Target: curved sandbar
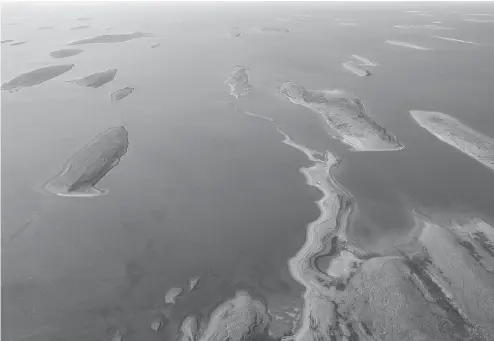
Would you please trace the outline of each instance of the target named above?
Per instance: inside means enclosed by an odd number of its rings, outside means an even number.
[[[352,61],[348,61],[341,64],[347,70],[356,75],[361,77],[370,76],[371,74],[371,72],[365,69],[359,65]]]
[[[134,88],[130,87],[127,87],[117,90],[110,95],[112,101],[117,101],[122,99],[131,94],[134,90]]]
[[[52,51],[49,55],[53,58],[64,58],[74,56],[79,54],[83,52],[85,50],[79,49],[59,49],[61,50]]]
[[[67,65],[62,65],[50,66],[37,69],[24,73],[16,77],[10,81],[2,85],[1,90],[16,91],[22,88],[31,87],[42,83],[46,81],[56,77],[72,69],[76,64],[69,64]]]
[[[341,90],[315,90],[305,87],[294,82],[286,82],[281,85],[279,92],[286,97],[292,102],[306,107],[322,115],[326,122],[334,131],[344,143],[352,147],[358,151],[370,151],[399,150],[405,147],[391,134],[367,115],[364,105],[357,96]]]
[[[109,82],[113,80],[117,72],[117,69],[110,69],[102,72],[98,72],[82,78],[68,81],[67,82],[75,84],[80,86],[96,88],[100,87]]]
[[[98,44],[109,43],[116,43],[123,42],[144,37],[152,36],[152,33],[134,32],[135,33],[125,34],[102,35],[91,38],[84,39],[72,42],[67,45]]]
[[[11,43],[10,46],[17,46],[25,44],[27,42],[21,41],[19,42]]]
[[[248,292],[244,291],[237,291],[234,297],[226,301],[216,308],[212,313],[207,327],[202,334],[198,341],[216,341],[220,340],[239,341],[250,341],[256,336],[264,333],[270,321],[266,306],[262,302],[252,299]]]
[[[414,44],[406,42],[390,40],[386,40],[385,43],[396,46],[404,47],[412,49],[421,50],[432,50],[432,49],[421,46]]]
[[[62,172],[47,183],[44,187],[45,190],[53,194],[61,196],[78,197],[89,197],[101,195],[108,191],[94,187],[111,169],[119,164],[122,157],[126,154],[128,146],[128,133],[124,127],[113,127],[96,136],[94,140],[80,150],[71,158],[67,162]]]
[[[238,99],[240,96],[245,95],[253,89],[249,82],[248,76],[247,72],[250,68],[238,65],[233,67],[231,76],[230,76],[225,80],[225,84],[229,85],[230,89],[230,94]]]
[[[494,170],[494,139],[479,132],[467,126],[457,119],[444,113],[425,111],[416,111],[410,111],[411,115],[417,123],[428,131],[440,140],[452,146],[481,163],[492,170]]]

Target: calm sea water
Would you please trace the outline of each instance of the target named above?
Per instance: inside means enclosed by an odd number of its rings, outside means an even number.
[[[181,319],[190,312],[202,316],[240,287],[265,300],[269,307],[301,305],[301,287],[291,279],[286,262],[304,244],[306,224],[320,215],[314,203],[322,194],[307,185],[298,168],[310,165],[303,154],[281,143],[283,137],[275,130],[277,124],[297,142],[321,151],[329,150],[344,160],[334,175],[355,197],[360,211],[350,230],[350,236],[363,247],[378,250],[411,229],[410,210],[417,205],[441,209],[460,209],[476,212],[488,220],[494,218],[494,173],[479,163],[436,139],[412,120],[408,110],[434,110],[455,116],[474,129],[494,137],[493,93],[494,85],[494,23],[462,22],[456,13],[494,12],[493,5],[423,4],[376,5],[370,4],[137,4],[124,3],[81,5],[3,5],[1,40],[27,41],[23,46],[2,45],[2,84],[27,71],[49,65],[76,63],[72,70],[41,85],[2,95],[2,335],[4,340],[111,339],[111,328],[127,328],[126,340],[159,340],[164,336],[152,332],[148,326],[163,304],[166,292],[173,286],[186,287],[189,277],[202,276],[198,288],[177,301],[166,331],[172,338]],[[404,150],[391,152],[353,152],[331,136],[319,115],[280,98],[275,89],[289,79],[315,89],[343,89],[360,96],[371,116],[404,143]],[[55,197],[43,192],[41,186],[61,169],[69,157],[107,128],[123,125],[129,132],[129,148],[121,163],[99,182],[110,194],[89,199]],[[65,59],[52,59],[48,54],[72,41],[103,34],[130,33],[135,31],[152,32],[154,36],[116,44],[80,45],[84,53]],[[253,91],[237,100],[223,83],[234,65],[247,66]],[[64,81],[117,67],[116,79],[100,88],[82,88]],[[359,78],[341,68],[353,53],[380,63],[371,77]],[[456,29],[451,31],[399,30],[393,25],[424,25],[434,21]],[[384,44],[386,39],[406,41],[435,49],[431,51],[418,51]],[[135,92],[119,102],[110,102],[109,93],[127,86],[135,87]],[[431,33],[486,44],[475,46],[434,39]],[[250,30],[266,26],[286,27],[290,33],[256,33]],[[238,113],[235,107],[275,119],[275,123]],[[275,20],[302,14],[311,15],[298,21],[286,22]],[[403,11],[413,9],[431,13],[433,17],[417,16]],[[233,38],[230,26],[238,26],[242,36]],[[356,26],[341,26],[336,19],[356,22]],[[69,30],[79,25],[91,25],[89,29]],[[49,30],[37,30],[43,26],[54,26]]]

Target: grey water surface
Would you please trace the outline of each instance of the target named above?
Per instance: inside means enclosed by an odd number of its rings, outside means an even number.
[[[304,289],[291,275],[288,262],[305,243],[307,225],[321,214],[315,203],[323,194],[307,184],[299,169],[313,165],[302,153],[282,143],[280,128],[296,142],[323,153],[329,151],[342,160],[331,174],[354,198],[357,209],[348,228],[348,238],[362,249],[379,253],[413,230],[412,208],[474,213],[494,226],[494,173],[468,156],[442,142],[414,122],[409,110],[439,111],[456,118],[473,129],[494,138],[493,96],[494,84],[494,23],[465,22],[459,13],[494,13],[493,4],[359,3],[111,3],[36,3],[3,4],[1,39],[30,42],[18,48],[1,44],[1,81],[7,91],[1,91],[2,132],[2,341],[109,340],[116,336],[131,340],[175,340],[183,319],[192,314],[200,319],[200,330],[207,330],[208,315],[242,289],[271,310],[290,311],[283,319],[272,318],[269,337],[278,340],[300,324]],[[317,112],[293,103],[279,93],[279,86],[292,81],[312,89],[342,90],[359,97],[368,115],[400,141],[402,150],[356,152],[340,140]],[[79,197],[56,196],[42,187],[60,173],[70,158],[99,134],[112,127],[124,127],[129,137],[126,152],[109,172],[93,171],[106,195]],[[400,30],[395,25],[425,25],[437,20],[456,30],[439,32],[442,36],[480,43],[465,44],[434,38],[436,31]],[[354,54],[375,62],[371,77],[356,77],[341,66]],[[173,287],[186,289],[173,305],[165,304],[166,293]],[[434,50],[417,50],[386,44],[386,40],[403,41]],[[231,96],[229,84],[249,87],[238,96]],[[245,67],[246,74],[229,83],[237,66]],[[24,74],[37,69],[48,70],[32,81]],[[187,289],[190,277],[202,278],[193,292]],[[160,49],[150,49],[150,37],[159,37]],[[419,9],[434,16],[416,16],[405,11]],[[90,18],[91,28],[70,30]],[[66,67],[53,59],[69,57]],[[112,163],[101,153],[102,166]],[[68,49],[69,45],[84,45],[82,50]],[[157,320],[159,332],[149,326]],[[239,31],[232,40],[232,27]],[[282,21],[276,18],[301,18]]]

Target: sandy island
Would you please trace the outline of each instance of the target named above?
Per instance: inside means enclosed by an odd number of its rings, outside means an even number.
[[[391,134],[367,115],[365,107],[358,97],[343,90],[315,90],[305,87],[294,82],[284,82],[278,91],[293,103],[304,106],[320,114],[326,122],[338,136],[342,142],[352,147],[357,151],[380,151],[399,150],[405,147]]]

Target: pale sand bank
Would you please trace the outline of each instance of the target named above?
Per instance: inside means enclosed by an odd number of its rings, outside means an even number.
[[[404,47],[412,49],[421,50],[433,50],[430,48],[428,48],[414,44],[406,42],[391,40],[386,40],[385,43],[396,46]]]
[[[459,39],[448,37],[446,37],[434,35],[432,37],[443,40],[448,41],[462,43],[468,44],[479,45],[478,43],[471,41],[467,41]]]
[[[359,65],[352,61],[348,61],[341,64],[347,70],[356,75],[361,77],[370,76],[371,74],[371,72],[365,69]]]
[[[362,64],[359,65],[364,66],[376,67],[380,65],[376,63],[371,61],[367,58],[357,55],[356,56],[355,54],[351,56],[356,59]]]
[[[492,170],[494,170],[494,139],[479,132],[467,126],[457,119],[441,112],[421,111],[414,110],[409,112],[413,118],[420,126],[424,128],[440,140],[452,146],[481,163]]]
[[[315,90],[305,87],[294,82],[284,82],[279,89],[279,93],[289,99],[292,103],[304,106],[320,114],[342,142],[352,147],[357,151],[370,151],[399,150],[405,147],[391,134],[367,115],[365,107],[359,98],[352,94],[342,90]]]

